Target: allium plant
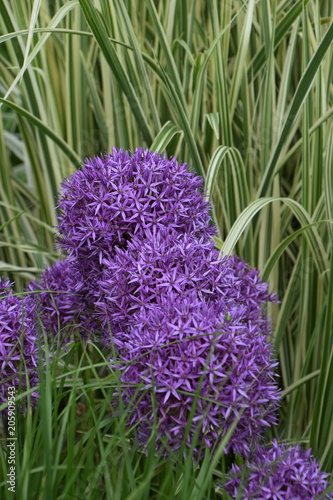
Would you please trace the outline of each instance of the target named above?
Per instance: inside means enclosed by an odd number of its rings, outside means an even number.
[[[113,259],[103,260],[103,279],[100,283],[100,293],[101,321],[108,320],[111,328],[113,340],[121,360],[122,380],[125,388],[122,396],[128,406],[133,398],[132,423],[139,422],[138,433],[140,444],[146,444],[155,421],[151,390],[154,390],[159,445],[166,436],[169,449],[176,451],[180,449],[195,395],[199,395],[188,437],[188,446],[199,426],[198,447],[206,445],[210,448],[216,447],[235,419],[239,420],[228,446],[236,453],[248,453],[252,445],[259,442],[265,427],[276,422],[276,411],[280,397],[274,377],[274,369],[277,363],[274,359],[269,338],[270,325],[263,310],[263,305],[274,298],[267,293],[267,285],[258,280],[258,271],[250,269],[245,263],[234,257],[220,260],[212,242],[164,230],[151,235],[143,242],[133,237],[126,250],[118,249]],[[142,387],[141,391],[135,390],[138,385]]]
[[[90,320],[89,292],[81,281],[76,269],[69,257],[44,270],[38,283],[34,282],[30,283],[28,290],[35,292],[31,298],[36,304],[41,324],[51,341],[54,340],[66,343],[72,338],[77,337],[83,340],[91,336],[94,326],[94,322]]]
[[[219,252],[214,249],[214,243],[211,239],[195,238],[191,235],[183,235],[165,228],[154,233],[148,231],[145,241],[135,237],[128,242],[127,249],[115,248],[115,255],[102,261],[102,272],[96,293],[96,309],[101,309],[100,318],[106,330],[107,320],[116,336],[118,328],[122,334],[124,329],[140,310],[149,308],[151,304],[160,303],[162,297],[182,299],[190,296],[200,300],[204,299],[213,303],[223,302],[226,314],[232,314],[234,308],[241,309],[244,319],[249,328],[255,325],[259,326],[263,336],[270,332],[270,324],[264,312],[264,307],[268,300],[275,300],[273,296],[267,293],[268,286],[259,279],[257,270],[249,268],[246,263],[235,257],[219,259]]]
[[[30,389],[37,385],[38,381],[38,342],[35,325],[35,306],[33,302],[29,300],[27,295],[23,300],[17,296],[13,294],[12,285],[9,280],[0,279],[0,377],[1,381],[0,388],[0,406],[8,400],[8,387],[15,387],[17,393],[27,389],[27,376],[28,378]],[[34,404],[39,394],[35,391],[31,393],[31,403]]]
[[[318,462],[311,455],[311,448],[304,452],[297,443],[296,447],[283,445],[279,446],[276,440],[273,440],[271,448],[266,449],[258,446],[243,466],[233,465],[225,483],[224,487],[232,498],[240,498],[244,500],[302,500],[333,499],[333,492],[324,493],[329,486],[327,479],[328,474],[320,471]]]
[[[122,371],[122,382],[126,387],[123,396],[128,405],[133,398],[132,422],[141,419],[138,434],[141,445],[146,443],[153,424],[153,404],[148,389],[155,393],[159,445],[167,435],[171,449],[176,451],[180,448],[190,409],[197,393],[199,395],[188,439],[189,444],[198,426],[200,430],[198,447],[204,444],[211,448],[220,440],[235,419],[239,421],[230,445],[235,452],[245,453],[261,438],[264,427],[276,422],[275,412],[280,397],[273,373],[275,365],[269,338],[270,328],[264,309],[266,302],[275,299],[267,294],[267,285],[259,281],[257,270],[252,270],[243,262],[233,257],[220,260],[211,238],[216,232],[209,213],[210,204],[203,199],[202,180],[187,170],[187,166],[165,156],[139,148],[134,153],[113,149],[112,154],[86,160],[82,169],[63,183],[59,201],[59,245],[72,262],[72,271],[78,283],[69,285],[82,295],[90,308],[90,318],[104,330],[103,341],[110,347],[110,328]],[[66,323],[69,299],[58,299]],[[47,308],[51,323],[56,316],[50,304]],[[133,383],[144,388],[136,398]]]
[[[191,234],[197,238],[204,237],[209,240],[216,232],[209,213],[210,203],[204,200],[201,178],[188,171],[186,164],[179,164],[174,157],[169,159],[165,156],[140,148],[133,153],[115,149],[112,153],[86,160],[82,170],[75,173],[63,183],[60,192],[58,207],[59,231],[58,244],[71,262],[71,277],[77,282],[71,284],[73,293],[79,293],[88,310],[85,330],[93,329],[98,332],[101,318],[105,332],[108,317],[101,314],[101,305],[94,314],[94,302],[103,303],[110,290],[104,293],[99,281],[103,281],[104,261],[111,262],[118,249],[126,249],[132,239],[143,241],[163,228],[173,229],[176,234]],[[49,302],[49,324],[55,332],[58,328],[57,318],[52,310],[53,306]],[[49,301],[48,297],[44,296],[45,300]]]
[[[122,367],[123,398],[128,408],[133,399],[132,424],[139,422],[137,438],[142,446],[147,443],[156,419],[157,429],[157,443],[159,447],[167,437],[167,449],[177,452],[181,447],[193,403],[195,404],[186,445],[190,446],[197,429],[198,433],[195,453],[201,447],[206,445],[214,451],[233,422],[238,421],[226,450],[231,447],[235,453],[247,454],[251,446],[259,443],[265,427],[277,422],[275,412],[280,398],[273,374],[276,363],[272,356],[271,347],[257,325],[248,329],[241,310],[234,310],[232,322],[226,316],[227,306],[225,302],[213,303],[199,299],[193,294],[179,301],[166,299],[137,315],[135,325],[117,341]]]
[[[133,153],[113,148],[112,154],[107,154],[91,159],[87,159],[82,169],[74,174],[62,184],[58,205],[59,211],[59,246],[79,262],[81,271],[87,270],[97,272],[102,259],[114,254],[115,248],[126,248],[129,240],[135,235],[145,240],[147,228],[154,233],[157,228],[173,228],[180,234],[188,233],[198,237],[203,236],[208,237],[216,233],[215,227],[210,224],[209,203],[203,200],[202,179],[187,170],[187,164],[179,164],[175,158],[170,159],[157,153],[139,148]]]

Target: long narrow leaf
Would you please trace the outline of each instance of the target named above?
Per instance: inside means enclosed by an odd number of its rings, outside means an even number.
[[[4,103],[15,111],[21,116],[28,119],[31,123],[37,126],[40,130],[54,141],[65,154],[69,159],[75,166],[77,168],[81,168],[81,160],[75,152],[69,146],[65,141],[44,123],[39,119],[23,108],[10,101],[6,101],[0,98],[0,102]]]
[[[88,0],[79,0],[82,9],[93,34],[105,58],[114,74],[117,78],[127,98],[138,125],[142,131],[145,141],[150,145],[153,139],[151,130],[139,99],[127,74],[126,73],[125,69],[109,39],[105,28],[93,4]]]
[[[182,134],[183,132],[175,125],[171,121],[167,121],[164,125],[154,140],[150,147],[151,150],[160,152],[164,151],[166,147],[174,136],[177,134]]]
[[[301,110],[303,104],[313,84],[317,72],[325,56],[330,48],[333,38],[333,22],[328,29],[304,73],[298,85],[278,140],[266,169],[258,191],[258,198],[262,198],[268,191],[275,173],[275,168],[280,156],[281,151],[291,129],[293,124]]]

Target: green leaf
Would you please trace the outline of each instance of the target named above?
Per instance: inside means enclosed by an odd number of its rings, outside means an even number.
[[[0,97],[0,102],[4,103],[15,111],[21,116],[26,118],[35,125],[43,132],[55,142],[68,158],[75,166],[77,168],[81,168],[81,160],[78,156],[62,138],[58,135],[44,123],[39,119],[23,108],[10,101],[6,101]]]
[[[167,121],[162,128],[154,140],[150,147],[151,151],[163,152],[173,137],[177,134],[183,134],[182,130],[170,121]]]
[[[0,201],[0,206],[11,209],[12,210],[20,213],[20,216],[23,215],[39,225],[51,233],[54,234],[54,228],[45,222],[37,218],[30,213],[26,211],[22,211],[17,207],[8,203],[2,202],[4,201]]]
[[[275,201],[282,202],[288,206],[299,221],[301,225],[305,226],[308,225],[307,231],[305,233],[315,262],[320,273],[324,273],[325,270],[328,264],[328,257],[317,232],[311,225],[311,219],[303,207],[297,201],[287,198],[280,198],[268,197],[253,201],[240,215],[232,227],[223,245],[221,253],[224,255],[230,255],[242,234],[253,218],[262,208]]]
[[[23,214],[27,212],[31,207],[30,207],[26,209],[21,211],[9,220],[4,223],[1,225],[0,226],[0,231],[1,231],[7,226],[11,224],[11,222],[12,222],[18,219]]]
[[[85,58],[82,51],[80,51],[80,58],[81,62],[87,81],[91,99],[95,116],[100,129],[103,135],[104,144],[107,145],[108,141],[107,132],[107,120],[105,114],[100,97],[98,93],[98,89],[96,88],[96,84],[91,70],[88,66]]]
[[[317,452],[322,453],[328,442],[333,443],[332,422],[333,400],[333,372],[332,339],[333,309],[333,238],[331,238],[331,255],[329,271],[329,278],[324,331],[322,332],[323,338],[323,352],[321,362],[319,380],[318,384],[311,428],[310,441],[310,445]]]
[[[232,119],[235,110],[242,79],[244,76],[242,69],[244,65],[249,46],[249,41],[251,32],[255,0],[250,0],[247,3],[247,12],[243,28],[240,39],[231,83],[229,101],[230,99],[230,119]]]
[[[33,5],[32,13],[30,23],[27,42],[26,47],[23,65],[21,72],[21,79],[23,75],[23,74],[28,63],[28,60],[29,52],[32,40],[33,32],[35,25],[36,25],[41,4],[41,0],[34,0]]]
[[[320,370],[316,370],[316,371],[309,374],[300,379],[299,379],[294,383],[286,388],[283,392],[282,394],[282,398],[284,398],[297,389],[298,389],[308,382],[319,376],[320,372]]]
[[[48,27],[43,30],[32,30],[31,26],[29,30],[24,30],[17,32],[9,34],[4,35],[0,37],[0,43],[20,34],[28,33],[29,38],[34,33],[38,31],[42,31],[45,33],[37,43],[29,55],[28,56],[28,51],[26,48],[24,63],[22,67],[4,96],[4,100],[7,100],[9,96],[17,84],[22,78],[26,69],[31,63],[40,51],[45,44],[47,40],[50,36],[53,30],[64,18],[72,9],[78,5],[78,0],[74,0],[67,3],[60,8],[49,23]],[[32,20],[33,26],[35,21]],[[0,103],[0,107],[1,107],[3,103]]]
[[[161,126],[156,103],[155,101],[151,84],[147,71],[144,65],[144,60],[139,45],[139,41],[134,32],[131,20],[128,14],[125,6],[123,0],[117,0],[116,5],[117,3],[121,18],[121,25],[123,25],[128,35],[130,44],[129,43],[129,47],[134,51],[136,65],[138,69],[138,74],[146,93],[148,101],[149,110],[151,114],[155,129],[158,130],[162,127]]]
[[[303,8],[308,4],[310,0],[298,0],[290,9],[287,13],[282,16],[282,19],[277,26],[275,31],[274,44],[274,48],[278,46],[284,37],[288,36],[290,29],[292,25],[302,12]],[[250,81],[256,77],[260,69],[266,61],[266,48],[264,44],[257,52],[250,65],[248,69],[248,80]]]
[[[223,246],[223,242],[219,237],[215,236],[213,238],[215,242],[215,247],[219,250],[221,250]]]
[[[311,89],[313,83],[317,72],[325,56],[330,48],[333,38],[333,22],[329,27],[317,49],[309,63],[298,85],[292,101],[286,118],[279,137],[264,174],[258,192],[258,198],[262,198],[268,191],[275,173],[275,169],[281,152],[285,142],[291,130],[292,126],[301,110],[304,102]]]
[[[166,66],[165,70],[173,84],[178,96],[179,101],[184,109],[187,110],[187,104],[184,95],[176,63],[175,63],[167,37],[165,33],[154,3],[153,0],[145,0],[146,5],[152,20],[157,37],[165,58],[166,62]]]
[[[205,117],[215,134],[217,140],[219,140],[219,126],[220,128],[219,121],[219,113],[217,112],[213,112],[215,113],[209,113],[205,115]]]
[[[267,262],[261,277],[264,281],[268,281],[271,272],[281,256],[285,250],[290,244],[293,241],[300,235],[302,234],[310,228],[326,222],[333,223],[333,220],[321,220],[304,226],[294,232],[283,240],[278,246],[272,254]]]
[[[232,170],[232,174],[230,179],[229,190],[238,191],[238,199],[241,210],[247,205],[249,196],[245,170],[241,155],[236,148],[225,146],[219,146],[215,151],[212,157],[208,168],[206,182],[205,181],[206,199],[211,199],[214,186],[216,183],[216,177],[224,162],[228,157]],[[231,182],[234,186],[230,186]]]
[[[192,156],[193,166],[196,170],[198,174],[202,176],[205,180],[206,175],[194,136],[193,135],[188,118],[179,98],[177,93],[172,83],[168,77],[165,73],[162,68],[161,68],[166,86],[169,92],[169,96],[177,115],[180,128],[183,130],[186,142]]]
[[[202,63],[200,54],[198,54],[197,58],[200,56],[198,60],[200,64],[196,80],[195,89],[192,101],[190,119],[191,128],[195,137],[197,131],[200,113],[206,73],[211,56],[213,55],[216,48],[219,50],[219,56],[222,57],[221,52],[221,46],[219,49],[219,43],[224,35],[228,30],[239,14],[242,9],[240,9],[235,15],[224,29],[216,35],[214,40],[208,50],[207,53],[202,55],[203,61]],[[222,126],[221,119],[223,123],[223,129],[228,137],[230,125],[228,112],[228,108],[224,111],[222,107],[220,111],[220,127]],[[224,79],[224,75],[221,68],[218,65],[217,69],[219,73],[218,78],[219,84],[223,86]],[[216,8],[214,3],[208,5],[213,9]]]
[[[138,125],[147,144],[151,144],[153,140],[152,133],[146,116],[143,110],[139,99],[120,59],[117,53],[109,39],[104,24],[90,0],[78,0],[93,34],[109,66],[119,82],[120,85],[127,98]]]

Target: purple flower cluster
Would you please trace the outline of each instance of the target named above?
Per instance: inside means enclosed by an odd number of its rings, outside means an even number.
[[[114,256],[102,260],[102,270],[96,294],[96,307],[101,309],[102,322],[109,321],[113,331],[121,330],[130,323],[141,308],[149,308],[151,304],[160,303],[162,296],[182,300],[189,297],[218,304],[222,302],[228,305],[230,315],[232,307],[241,308],[244,319],[247,323],[251,322],[261,328],[261,333],[267,335],[270,331],[270,325],[263,311],[263,305],[269,300],[275,299],[267,293],[267,284],[260,282],[258,270],[252,270],[242,261],[233,257],[220,260],[218,251],[214,249],[214,241],[202,238],[198,239],[190,235],[183,235],[165,228],[155,233],[147,232],[147,237],[143,240],[136,237],[129,241],[126,249],[116,247]]]
[[[262,307],[272,297],[267,294],[267,285],[258,280],[258,271],[252,270],[242,261],[234,257],[220,260],[212,242],[164,230],[151,235],[144,241],[134,238],[126,250],[117,249],[114,259],[104,259],[99,298],[96,307],[101,309],[101,322],[105,321],[105,331],[108,336],[107,321],[111,327],[114,343],[118,351],[124,372],[122,378],[123,385],[130,387],[123,393],[128,405],[133,404],[133,422],[140,421],[139,429],[141,443],[147,442],[155,418],[151,397],[147,389],[154,389],[160,437],[168,435],[168,446],[174,450],[180,449],[192,404],[198,391],[199,396],[188,439],[189,446],[198,427],[201,435],[200,444],[204,443],[210,448],[216,447],[235,419],[240,419],[229,443],[235,452],[248,453],[252,444],[259,443],[264,427],[277,422],[275,413],[280,397],[273,374],[276,364],[268,338],[270,326]],[[144,389],[135,397],[135,387],[139,384]]]
[[[51,339],[65,343],[74,338],[86,339],[92,336],[114,352],[110,367],[121,369],[120,395],[129,414],[128,425],[136,429],[136,437],[141,449],[148,443],[153,429],[157,429],[156,446],[166,453],[178,453],[184,443],[188,448],[195,444],[195,456],[200,457],[206,446],[213,452],[234,423],[235,427],[226,449],[244,456],[244,467],[233,465],[224,488],[234,498],[272,500],[314,498],[327,487],[326,474],[319,471],[317,462],[299,448],[278,446],[275,440],[268,451],[261,447],[265,428],[276,423],[280,396],[274,373],[277,364],[270,339],[271,326],[266,314],[266,302],[276,300],[268,291],[268,286],[259,279],[259,272],[234,256],[220,259],[211,237],[217,232],[209,214],[210,204],[204,200],[201,179],[187,170],[187,165],[140,147],[133,153],[116,149],[109,155],[87,159],[83,167],[63,183],[59,199],[59,230],[58,243],[66,258],[45,270],[38,284],[32,281],[23,300],[13,295],[9,281],[0,280],[0,352],[1,374],[0,405],[6,400],[6,388],[10,385],[26,387],[26,373],[31,387],[37,385],[37,318]],[[32,402],[36,400],[38,394],[32,393]]]
[[[140,444],[146,444],[154,424],[154,415],[157,420],[159,445],[167,435],[168,450],[178,451],[181,446],[193,403],[196,407],[190,425],[187,445],[191,446],[195,433],[199,428],[200,434],[197,446],[207,445],[213,451],[234,421],[239,420],[228,445],[235,452],[245,454],[249,452],[251,445],[259,443],[264,427],[276,422],[274,411],[279,400],[279,396],[271,370],[274,365],[269,347],[257,329],[248,330],[241,315],[235,314],[232,324],[225,317],[225,304],[216,305],[191,297],[180,302],[167,300],[138,315],[137,324],[120,340],[115,341],[120,351],[123,372],[122,381],[124,386],[123,399],[128,407],[133,404],[132,423],[140,422],[138,429]],[[154,393],[156,412],[153,405],[151,389]],[[138,395],[136,389],[142,387]]]
[[[311,457],[311,448],[304,452],[297,443],[296,447],[283,445],[279,446],[276,440],[273,440],[271,448],[267,449],[258,446],[243,466],[233,465],[224,486],[232,498],[240,498],[244,500],[315,500],[319,498],[333,499],[333,492],[325,493],[329,485],[327,480],[328,474],[320,471],[318,462]]]
[[[17,392],[22,392],[27,389],[27,378],[32,389],[38,382],[38,340],[36,335],[35,320],[35,304],[26,297],[22,300],[17,296],[13,294],[12,285],[9,280],[0,279],[0,376],[1,380],[0,389],[0,406],[8,400],[8,387],[15,387]],[[34,404],[37,399],[37,392],[31,392],[31,403]]]
[[[92,335],[93,323],[89,317],[90,308],[87,299],[89,294],[82,291],[83,285],[77,272],[77,268],[72,262],[70,258],[54,263],[50,268],[46,268],[41,277],[39,283],[31,282],[28,288],[29,291],[35,292],[34,301],[38,309],[39,319],[43,328],[47,333],[51,342],[55,341],[59,341],[63,344],[74,338],[78,338],[84,340]]]
[[[258,277],[258,271],[252,270],[241,260],[234,258],[219,259],[211,238],[216,232],[209,213],[210,205],[204,199],[201,179],[188,171],[186,165],[141,148],[132,153],[114,149],[112,154],[87,160],[83,168],[63,183],[59,201],[59,244],[70,260],[72,275],[76,284],[70,285],[90,307],[90,317],[100,331],[104,345],[114,342],[122,372],[123,396],[128,407],[132,403],[132,422],[140,420],[137,436],[142,446],[147,442],[154,420],[152,394],[156,401],[159,446],[167,436],[169,447],[176,451],[181,447],[188,417],[195,400],[196,407],[188,438],[188,445],[199,427],[198,445],[216,446],[234,421],[238,422],[229,446],[236,452],[247,453],[252,445],[258,443],[265,427],[276,422],[276,411],[280,397],[273,371],[276,366],[269,337],[270,327],[264,308],[268,300],[274,300]],[[80,307],[70,307],[66,298],[66,307],[56,307],[66,325],[66,311],[78,311]],[[51,322],[56,316],[50,305]]]
[[[126,247],[129,240],[135,235],[144,239],[147,228],[154,233],[157,229],[166,227],[175,229],[179,233],[186,233],[198,236],[210,236],[216,233],[215,227],[210,224],[209,203],[204,201],[201,189],[202,179],[189,172],[186,164],[180,164],[174,159],[140,148],[133,153],[126,152],[114,148],[112,154],[86,160],[83,168],[63,183],[58,205],[59,211],[59,243],[62,249],[67,251],[69,256],[74,256],[84,269],[99,273],[102,259],[113,254],[116,247]]]

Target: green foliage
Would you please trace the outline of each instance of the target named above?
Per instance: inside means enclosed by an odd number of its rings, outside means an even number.
[[[221,464],[217,469],[218,462],[229,439],[233,429],[225,436],[212,462],[208,454],[200,467],[193,465],[192,455],[195,442],[183,461],[168,460],[156,454],[153,437],[145,453],[139,449],[134,437],[136,424],[129,428],[124,423],[128,421],[127,412],[116,394],[121,385],[118,369],[110,371],[108,358],[95,344],[89,343],[85,346],[73,343],[66,352],[61,351],[54,354],[53,363],[47,363],[45,371],[40,366],[40,397],[36,408],[29,407],[25,415],[16,413],[16,497],[22,499],[46,499],[50,500],[74,498],[142,499],[153,498],[206,498],[207,493],[213,498],[221,498],[221,493],[215,493],[216,479],[224,476]],[[8,491],[6,472],[7,468],[6,446],[0,443],[0,484],[1,498],[11,500],[13,493]],[[6,419],[2,419],[1,440],[7,439]],[[19,395],[20,400],[34,389],[30,389]]]
[[[271,306],[275,344],[279,354],[281,381],[284,394],[279,427],[275,432],[279,438],[310,445],[325,470],[333,471],[333,353],[332,330],[333,278],[332,256],[333,170],[333,4],[327,0],[225,1],[81,0],[34,1],[0,2],[0,270],[17,281],[18,289],[56,259],[52,226],[56,226],[56,193],[62,179],[71,174],[85,157],[116,147],[134,150],[138,146],[151,147],[188,162],[205,179],[207,191],[214,201],[214,219],[221,231],[216,243],[223,253],[235,251],[253,266],[260,268],[281,302]],[[106,393],[109,382],[101,382],[97,366],[92,384],[102,383],[105,401],[96,403],[92,387],[87,387],[83,357],[79,371],[56,379],[53,403],[40,408],[42,426],[37,413],[24,421],[26,442],[21,464],[24,478],[22,498],[49,485],[65,484],[62,498],[83,495],[93,499],[93,489],[101,485],[109,498],[134,498],[163,498],[190,498],[205,480],[200,471],[196,476],[188,462],[178,469],[158,463],[152,451],[146,459],[128,447],[123,429],[113,433],[108,427]],[[76,401],[85,396],[91,427],[76,437]],[[66,397],[69,404],[57,412],[57,397]],[[79,492],[81,479],[90,489]]]

